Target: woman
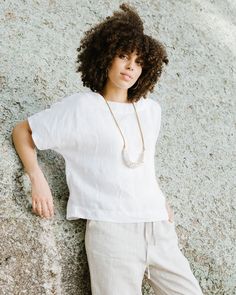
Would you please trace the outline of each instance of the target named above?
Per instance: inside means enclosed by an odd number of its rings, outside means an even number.
[[[90,91],[78,92],[64,98],[47,109],[32,115],[13,129],[13,140],[17,151],[31,180],[32,186],[32,211],[43,217],[49,218],[53,216],[53,200],[49,186],[38,164],[34,150],[35,146],[40,150],[53,149],[64,157],[66,165],[66,177],[70,194],[67,206],[67,220],[83,218],[87,219],[85,238],[85,243],[90,272],[92,295],[128,294],[133,295],[141,294],[143,275],[146,274],[156,294],[171,294],[198,295],[202,294],[200,287],[190,268],[190,264],[179,249],[173,214],[156,180],[154,163],[155,149],[161,125],[161,108],[159,103],[147,97],[148,92],[152,92],[156,83],[161,75],[163,64],[169,64],[164,45],[143,32],[143,24],[135,9],[126,4],[119,5],[122,11],[116,11],[110,16],[86,32],[78,50],[78,67],[83,83]]]

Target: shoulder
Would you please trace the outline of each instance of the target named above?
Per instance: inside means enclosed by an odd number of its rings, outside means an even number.
[[[67,107],[69,108],[89,103],[89,102],[94,94],[91,92],[85,91],[87,92],[75,92],[69,95],[67,95],[57,100],[53,105],[58,105],[58,104],[62,107]]]
[[[161,106],[159,102],[157,100],[149,98],[149,99],[154,107],[160,110],[161,110]]]
[[[91,100],[95,98],[93,97],[96,97],[96,93],[91,91],[82,91],[74,93],[67,97],[67,99],[69,99],[73,100],[73,99],[82,102],[80,101],[87,102]]]
[[[153,111],[158,113],[159,115],[161,112],[161,107],[160,103],[156,100],[151,98],[147,98],[147,101],[150,107]]]
[[[86,91],[85,93],[83,92],[75,92],[71,94],[63,97],[64,98],[59,99],[58,102],[73,102],[83,99],[84,95],[85,97]]]

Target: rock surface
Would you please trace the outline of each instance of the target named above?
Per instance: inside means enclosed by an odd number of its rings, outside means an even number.
[[[162,107],[162,126],[156,152],[156,170],[159,183],[168,200],[173,207],[181,249],[188,259],[205,295],[236,295],[235,236],[235,170],[236,84],[235,80],[236,62],[236,5],[234,0],[150,1],[138,1],[129,1],[136,6],[144,22],[146,33],[162,41],[166,46],[170,61],[151,97],[159,101]],[[52,151],[38,151],[38,160],[47,178],[55,200],[56,214],[54,220],[44,220],[31,213],[31,199],[30,182],[12,145],[11,132],[16,123],[45,108],[57,100],[82,88],[82,84],[78,75],[75,71],[76,50],[83,32],[118,8],[118,1],[54,1],[16,1],[10,0],[0,2],[0,90],[1,94],[0,111],[0,230],[1,237],[0,250],[0,294],[59,295],[91,294],[88,267],[84,245],[85,220],[67,221],[65,215],[68,192],[64,172],[64,159]],[[144,277],[143,286],[143,294],[155,294]]]

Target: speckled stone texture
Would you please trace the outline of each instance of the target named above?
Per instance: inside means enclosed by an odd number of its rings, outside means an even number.
[[[162,126],[156,150],[156,172],[160,186],[174,210],[180,248],[188,259],[205,295],[236,295],[235,215],[236,203],[235,171],[236,83],[236,30],[235,26],[236,12],[236,2],[232,0],[219,1],[181,0],[156,1],[129,1],[136,7],[144,21],[146,32],[161,40],[166,46],[170,61],[154,91],[150,96],[159,101],[162,107]],[[79,75],[75,72],[76,49],[84,31],[118,8],[120,1],[90,1],[82,0],[53,1],[0,1],[0,132],[0,227],[1,231],[0,256],[0,294],[34,295],[44,294],[81,295],[91,294],[89,272],[84,244],[85,220],[67,221],[65,217],[68,192],[64,172],[64,158],[52,151],[38,151],[38,160],[47,178],[54,197],[56,215],[53,220],[44,220],[31,213],[31,185],[12,144],[11,133],[15,124],[30,115],[49,106],[60,98],[82,89],[82,85]],[[143,294],[154,294],[145,277],[143,285]]]

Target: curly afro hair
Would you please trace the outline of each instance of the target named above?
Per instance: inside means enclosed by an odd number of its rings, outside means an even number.
[[[156,83],[161,75],[164,62],[167,66],[169,62],[165,48],[160,42],[149,36],[144,33],[143,23],[136,10],[125,3],[119,5],[122,11],[114,11],[112,16],[106,17],[104,21],[86,31],[84,36],[81,41],[79,49],[77,48],[78,53],[76,62],[79,64],[75,72],[81,72],[81,77],[83,85],[91,89],[92,91],[101,93],[106,83],[107,77],[107,70],[112,63],[113,59],[117,54],[124,53],[129,54],[136,50],[142,66],[142,73],[134,85],[128,89],[128,99],[130,102],[137,101],[142,97],[146,98],[148,91],[152,92]]]

